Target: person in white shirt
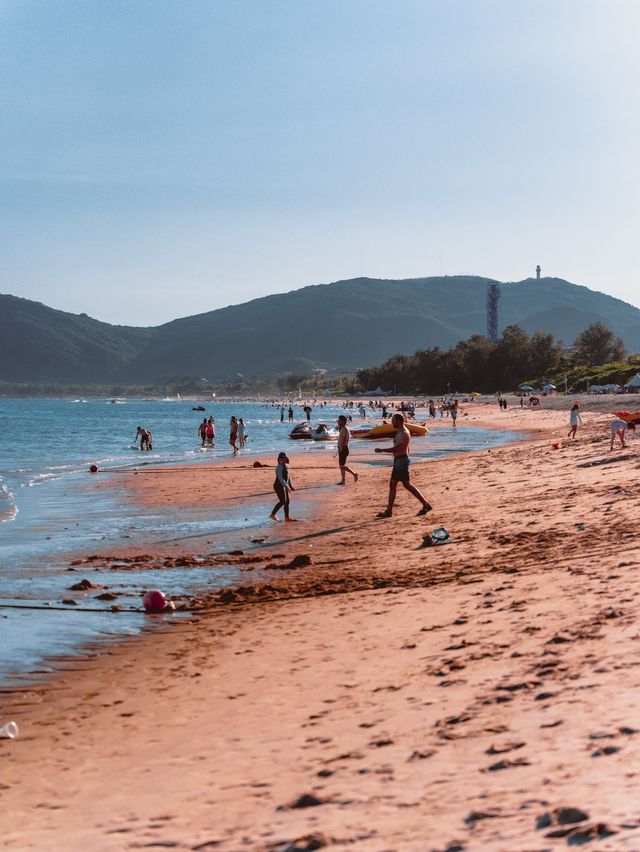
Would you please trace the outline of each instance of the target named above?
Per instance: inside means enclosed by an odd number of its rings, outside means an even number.
[[[240,448],[244,448],[246,440],[246,427],[243,418],[240,417],[237,430],[237,436]]]
[[[570,427],[568,437],[572,438],[576,438],[577,429],[578,425],[582,425],[582,421],[579,409],[579,404],[575,403],[572,408],[570,412],[570,419],[569,423]]]
[[[610,451],[612,451],[614,446],[615,437],[618,436],[620,441],[621,447],[624,448],[627,446],[625,442],[625,434],[627,429],[635,430],[635,424],[629,424],[620,418],[615,418],[610,424],[611,438]]]

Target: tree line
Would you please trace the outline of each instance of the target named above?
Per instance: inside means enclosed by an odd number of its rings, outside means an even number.
[[[353,389],[360,392],[380,387],[386,391],[400,394],[429,393],[440,395],[456,391],[478,391],[488,393],[516,388],[525,381],[541,381],[548,376],[583,365],[589,366],[624,360],[627,354],[622,340],[600,322],[595,322],[579,334],[572,347],[568,349],[551,334],[536,332],[530,336],[519,325],[511,325],[505,328],[500,338],[495,342],[482,335],[474,335],[446,351],[436,347],[419,350],[412,355],[394,355],[378,366],[358,371]]]

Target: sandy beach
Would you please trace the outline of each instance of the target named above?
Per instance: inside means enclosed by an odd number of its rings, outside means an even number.
[[[17,741],[0,740],[1,847],[13,850],[123,850],[147,848],[190,850],[289,852],[327,848],[388,852],[476,850],[550,850],[585,844],[593,850],[640,850],[640,807],[638,794],[640,653],[638,438],[609,453],[610,400],[589,403],[576,441],[567,441],[568,402],[556,400],[541,412],[479,404],[467,406],[464,422],[527,433],[518,444],[413,465],[413,480],[435,506],[428,518],[415,517],[419,504],[401,490],[393,519],[374,519],[385,506],[389,468],[359,465],[360,481],[339,489],[336,461],[292,462],[292,475],[305,509],[300,523],[237,534],[231,556],[205,537],[166,543],[164,550],[92,553],[103,565],[124,558],[156,567],[161,588],[163,566],[178,559],[219,566],[235,563],[246,571],[246,584],[177,601],[192,614],[165,619],[167,628],[63,662],[53,680],[0,691],[1,716],[18,720],[22,733]],[[257,503],[271,510],[273,471],[238,458],[238,464],[122,475],[96,483],[144,504],[212,507]],[[451,533],[446,546],[422,548],[423,535],[442,525]]]

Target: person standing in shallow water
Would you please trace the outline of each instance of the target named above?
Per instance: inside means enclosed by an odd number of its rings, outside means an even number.
[[[395,500],[398,482],[402,483],[403,487],[407,490],[423,504],[418,516],[425,515],[433,508],[419,490],[410,483],[409,458],[410,434],[404,423],[404,417],[400,414],[395,414],[392,418],[392,424],[396,430],[392,448],[376,448],[375,453],[393,453],[394,460],[389,489],[388,505],[385,511],[378,513],[377,518],[391,518]]]
[[[213,446],[215,442],[215,422],[214,417],[210,416],[207,422],[206,427],[206,437],[208,445]]]
[[[294,489],[289,473],[288,466],[289,460],[285,452],[280,452],[277,458],[276,473],[274,484],[274,490],[278,498],[278,502],[268,517],[275,521],[279,521],[277,514],[280,509],[284,507],[285,522],[293,522],[298,519],[291,518],[289,513],[290,503],[289,493]]]
[[[243,418],[240,418],[238,423],[237,434],[239,445],[240,448],[244,448],[246,440],[246,427]]]
[[[201,438],[202,443],[200,444],[204,448],[207,440],[207,436],[206,432],[207,428],[207,418],[205,417],[200,425],[198,430],[198,434]]]
[[[582,421],[579,408],[579,404],[575,403],[572,407],[570,414],[570,427],[568,435],[569,438],[575,438],[576,436],[578,425],[582,425]]]
[[[137,441],[138,437],[140,438],[140,451],[146,450],[151,451],[152,449],[152,436],[151,431],[144,427],[138,426],[136,434],[134,441],[134,446]]]
[[[238,423],[236,416],[232,416],[230,420],[230,437],[229,442],[233,449],[233,456],[237,455],[238,451],[237,441]]]

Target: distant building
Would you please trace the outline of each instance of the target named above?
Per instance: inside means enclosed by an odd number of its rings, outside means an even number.
[[[541,276],[541,267],[542,266],[538,265],[536,267],[536,279],[539,280],[540,280]]]

